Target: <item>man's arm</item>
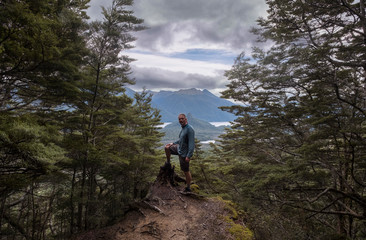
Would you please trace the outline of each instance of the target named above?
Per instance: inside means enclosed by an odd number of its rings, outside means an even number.
[[[193,155],[194,150],[195,146],[195,133],[193,129],[191,128],[189,128],[188,133],[188,152],[187,154],[188,162],[189,160]],[[187,162],[187,159],[186,160]]]

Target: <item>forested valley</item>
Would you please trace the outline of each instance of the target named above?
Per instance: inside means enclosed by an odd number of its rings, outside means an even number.
[[[145,90],[132,99],[125,94],[125,86],[139,80],[130,78],[132,60],[125,52],[135,39],[133,32],[144,30],[143,20],[135,17],[129,7],[133,4],[133,0],[114,0],[111,6],[103,9],[103,20],[89,21],[86,12],[89,1],[55,0],[12,0],[0,2],[0,239],[68,239],[77,233],[110,225],[119,220],[134,201],[144,198],[165,159],[161,147],[162,134],[158,131],[161,118],[159,110],[151,107],[151,97]],[[254,48],[252,53],[241,53],[225,76],[229,82],[222,96],[242,103],[221,109],[233,113],[237,116],[232,125],[208,151],[203,151],[198,140],[192,163],[192,175],[202,194],[220,196],[237,204],[254,234],[254,239],[366,239],[366,25],[365,0],[267,0],[269,17],[257,19],[259,26],[252,30],[261,42],[268,42],[267,49]]]

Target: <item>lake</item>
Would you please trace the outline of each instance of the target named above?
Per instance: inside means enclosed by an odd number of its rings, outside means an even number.
[[[211,122],[209,123],[215,126],[215,127],[224,126],[230,126],[231,125],[230,122]]]
[[[230,126],[230,122],[208,122],[211,124],[215,126],[215,127],[224,126]],[[163,123],[157,127],[161,127],[163,128],[172,123],[170,122],[167,122]]]
[[[209,140],[205,141],[201,141],[201,144],[206,144],[215,143],[215,140]]]

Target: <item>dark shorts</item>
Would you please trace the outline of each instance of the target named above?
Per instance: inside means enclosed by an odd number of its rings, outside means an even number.
[[[174,155],[178,155],[179,157],[180,167],[183,172],[188,172],[189,170],[189,162],[187,162],[185,161],[185,157],[180,156],[178,153],[178,144],[174,144],[169,147],[169,149],[171,154]]]

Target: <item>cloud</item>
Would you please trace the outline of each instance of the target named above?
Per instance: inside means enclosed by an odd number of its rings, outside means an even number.
[[[223,90],[228,82],[224,76],[224,72],[230,69],[236,56],[242,52],[250,53],[253,46],[258,46],[255,40],[256,36],[250,33],[250,29],[256,25],[256,21],[260,16],[265,17],[267,7],[264,0],[138,0],[134,0],[133,12],[136,17],[143,19],[148,29],[133,34],[138,38],[133,49],[124,54],[136,59],[131,65],[136,84],[130,88],[140,91],[143,86],[150,90],[175,90],[185,88],[205,88],[218,95]],[[100,5],[107,7],[111,5],[112,0],[91,0],[88,12],[92,19],[101,18]]]
[[[259,16],[265,16],[266,5],[264,0],[228,0],[224,1],[220,0],[157,0],[135,0],[135,4],[134,9],[136,16],[145,19],[145,23],[150,29],[138,33],[136,46],[147,51],[156,51],[168,53],[175,52],[182,52],[188,49],[196,48],[211,49],[226,49],[238,53],[244,50],[248,50],[252,47],[256,37],[251,34],[249,30],[256,25],[256,21]]]
[[[135,0],[133,7],[134,15],[144,20],[148,29],[135,34],[137,38],[136,44],[136,48],[145,51],[165,53],[185,52],[190,49],[218,49],[230,51],[238,54],[243,51],[248,52],[255,44],[256,36],[250,33],[250,29],[256,26],[256,20],[261,16],[266,16],[266,5],[265,0],[192,0]],[[102,2],[99,0],[91,0],[88,12],[92,19],[101,18],[101,6],[110,7],[112,0],[106,0]]]
[[[167,90],[171,89],[194,88],[213,90],[217,88],[223,89],[227,83],[224,73],[226,70],[230,69],[231,65],[214,63],[185,59],[173,58],[161,56],[148,55],[139,53],[130,53],[131,56],[138,60],[131,64],[133,73],[132,72],[132,77],[136,79],[136,84],[132,88],[139,90],[145,87],[150,90],[159,90],[163,89]]]
[[[89,8],[87,9],[87,13],[90,18],[90,20],[93,20],[102,19],[102,6],[106,8],[112,5],[112,0],[106,0],[102,2],[99,0],[91,0],[88,5],[89,5]]]
[[[223,87],[225,79],[219,75],[213,76],[208,76],[200,74],[194,74],[182,72],[175,72],[167,70],[156,68],[147,68],[133,67],[133,72],[132,76],[138,80],[135,87],[139,89],[145,87],[152,90],[163,89],[176,89],[197,88],[214,89],[218,87]]]
[[[132,58],[137,60],[131,64],[133,65],[145,68],[158,68],[175,72],[183,72],[191,74],[200,74],[209,76],[213,76],[217,75],[218,71],[227,70],[232,66],[228,64],[214,63],[204,61],[194,60],[162,56],[143,53],[133,52],[129,52],[128,55]]]

